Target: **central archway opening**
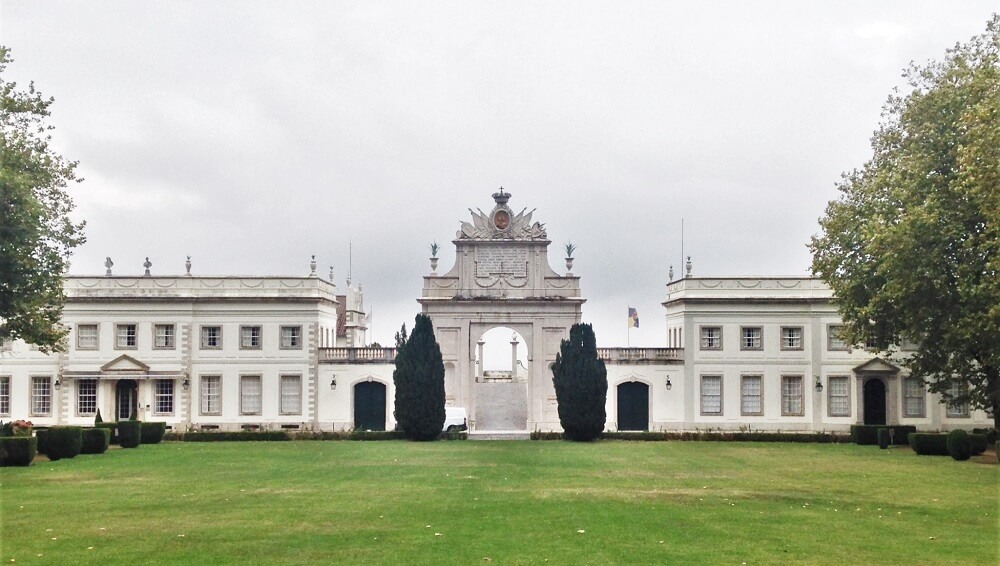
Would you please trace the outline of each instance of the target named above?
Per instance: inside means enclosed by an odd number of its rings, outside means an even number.
[[[527,400],[527,389],[530,378],[529,345],[522,334],[509,327],[497,326],[485,331],[475,344],[475,357],[473,365],[475,390],[475,430],[512,431],[527,430],[528,407]]]

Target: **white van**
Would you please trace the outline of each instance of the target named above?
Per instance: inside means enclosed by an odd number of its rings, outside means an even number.
[[[468,424],[467,413],[465,409],[461,407],[445,407],[446,416],[443,427],[443,432],[468,431]]]

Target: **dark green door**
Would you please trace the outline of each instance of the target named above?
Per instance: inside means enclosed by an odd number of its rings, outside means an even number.
[[[880,379],[870,379],[863,385],[864,407],[864,425],[886,425],[886,387]]]
[[[386,388],[384,384],[376,382],[361,382],[354,386],[354,430],[384,431],[386,419]]]
[[[626,382],[618,385],[617,405],[618,411],[618,429],[625,431],[648,431],[649,411],[649,386],[640,382]]]

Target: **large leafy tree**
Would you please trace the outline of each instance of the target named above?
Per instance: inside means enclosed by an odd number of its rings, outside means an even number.
[[[591,325],[579,323],[571,326],[569,339],[561,341],[560,350],[552,367],[554,388],[556,393],[559,418],[566,438],[573,440],[588,441],[598,438],[603,431],[606,419],[607,375],[605,364],[597,355],[596,338]]]
[[[911,92],[891,96],[883,110],[883,122],[872,138],[873,157],[858,170],[845,174],[839,185],[840,197],[829,204],[821,221],[822,234],[812,238],[813,271],[832,287],[846,326],[844,337],[851,343],[869,342],[892,355],[892,345],[906,338],[918,344],[918,351],[901,361],[947,402],[992,410],[995,422],[1000,421],[1000,16],[993,16],[985,33],[948,51],[943,61],[909,68],[905,73]]]
[[[435,339],[431,319],[424,314],[417,314],[412,332],[407,339],[403,330],[402,344],[398,346],[393,377],[395,388],[395,418],[406,437],[415,440],[433,440],[440,435],[445,419],[445,405],[444,366],[440,348]]]
[[[17,84],[6,80],[2,74],[11,61],[8,48],[0,46],[0,339],[23,339],[47,352],[61,349],[66,330],[59,325],[64,299],[62,275],[67,271],[69,257],[73,249],[84,242],[83,223],[74,223],[68,216],[75,206],[66,191],[68,184],[79,181],[75,174],[76,162],[67,161],[50,147],[52,126],[46,123],[54,99],[43,97],[31,83],[26,90],[18,90]]]

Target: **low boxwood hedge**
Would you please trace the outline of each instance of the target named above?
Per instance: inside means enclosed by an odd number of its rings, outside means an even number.
[[[82,444],[81,453],[86,454],[102,454],[107,451],[110,443],[111,430],[101,427],[87,428],[82,431]]]
[[[166,429],[166,422],[141,422],[141,444],[158,444],[163,440]]]
[[[988,444],[995,444],[998,439],[997,432],[995,428],[989,427],[991,428],[974,428],[972,431],[973,434],[985,435],[987,439]]]
[[[908,441],[914,452],[920,455],[940,455],[945,456],[949,455],[947,444],[947,435],[939,433],[912,433],[908,435]]]
[[[0,466],[30,466],[37,452],[37,446],[38,438],[29,436],[13,436],[11,437],[0,437]]]
[[[139,446],[141,442],[141,421],[119,421],[117,424],[119,443],[122,448],[134,448]]]
[[[980,455],[985,452],[989,444],[987,435],[983,434],[968,434],[968,438],[970,442],[971,454],[974,455]]]
[[[48,429],[46,436],[46,453],[50,460],[55,461],[65,458],[73,458],[81,453],[82,445],[82,427],[76,426],[53,426]]]
[[[233,431],[201,432],[194,432],[178,433],[171,437],[176,440],[194,442],[233,441],[287,441],[291,439],[287,432],[281,431]]]
[[[738,432],[715,432],[701,431],[685,432],[641,431],[629,432],[621,431],[603,432],[599,439],[610,440],[655,441],[672,441],[769,442],[822,443],[845,443],[850,442],[850,437],[844,434],[824,433]],[[563,438],[562,433],[547,431],[532,431],[530,435],[531,440],[559,440]]]
[[[42,454],[47,454],[47,440],[48,428],[40,428],[36,427],[34,430],[35,436],[37,440],[37,453]]]
[[[119,444],[119,441],[117,433],[117,422],[101,422],[99,423],[95,423],[95,428],[101,428],[109,430],[110,434],[110,444]]]
[[[878,445],[880,449],[887,449],[890,445],[891,440],[890,437],[890,432],[888,428],[884,427],[877,428],[877,439]]]
[[[904,445],[908,443],[908,434],[916,432],[916,427],[912,425],[851,425],[851,442],[860,445],[878,445],[878,429],[888,429],[893,445]]]

